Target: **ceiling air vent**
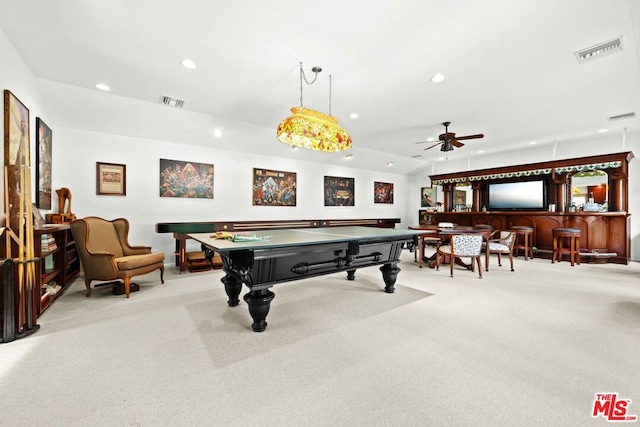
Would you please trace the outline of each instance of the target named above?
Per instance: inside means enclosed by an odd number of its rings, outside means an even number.
[[[635,112],[629,112],[631,113],[627,113],[613,116],[609,117],[608,118],[609,121],[615,121],[619,120],[632,118],[635,117]]]
[[[613,53],[621,51],[623,49],[622,36],[618,37],[618,38],[605,42],[599,44],[577,52],[575,52],[576,57],[579,63],[582,63],[605,56]]]
[[[412,155],[411,158],[420,158],[423,156],[420,154],[416,155]]]
[[[160,103],[166,105],[171,106],[177,108],[182,108],[184,105],[185,101],[167,96],[160,96]]]

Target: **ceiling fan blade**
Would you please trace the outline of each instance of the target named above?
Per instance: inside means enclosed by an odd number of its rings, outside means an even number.
[[[456,147],[460,148],[460,147],[464,146],[464,143],[460,142],[456,139],[452,139],[454,140],[451,140],[451,144]]]
[[[425,151],[429,149],[430,149],[442,144],[443,143],[439,142],[437,143],[432,145],[424,149]]]
[[[462,140],[475,139],[482,138],[485,136],[482,134],[477,134],[473,135],[464,136],[460,137],[456,137],[457,140]]]

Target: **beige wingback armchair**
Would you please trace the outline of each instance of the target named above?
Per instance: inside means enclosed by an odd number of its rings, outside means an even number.
[[[91,285],[92,280],[109,281],[123,279],[126,297],[130,297],[130,282],[132,277],[142,275],[159,269],[161,282],[164,283],[163,275],[164,271],[164,253],[152,253],[150,247],[142,246],[132,246],[128,243],[129,221],[123,218],[119,218],[111,221],[96,217],[87,217],[70,222],[70,226],[80,258],[83,270],[87,297],[91,295]]]

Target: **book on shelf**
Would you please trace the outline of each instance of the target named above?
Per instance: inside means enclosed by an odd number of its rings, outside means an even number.
[[[43,260],[43,273],[46,274],[51,273],[54,269],[54,261],[53,256],[45,256]]]
[[[41,295],[40,301],[41,303],[41,305],[46,303],[50,299],[50,295],[48,292],[44,291]]]
[[[54,296],[62,290],[62,287],[55,282],[56,281],[52,281],[42,286],[43,291],[50,296]]]
[[[57,245],[54,236],[51,234],[46,233],[41,235],[41,250],[47,252],[57,249]]]

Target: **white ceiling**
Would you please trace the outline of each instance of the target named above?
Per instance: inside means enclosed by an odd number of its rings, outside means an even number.
[[[412,0],[330,0],[318,1],[296,0],[134,0],[0,0],[0,26],[36,77],[70,93],[69,85],[88,89],[102,97],[125,98],[156,104],[162,94],[186,100],[184,110],[196,114],[203,126],[220,126],[224,133],[216,144],[223,148],[244,149],[257,153],[299,156],[275,139],[275,127],[300,102],[299,62],[303,63],[307,77],[312,78],[311,66],[322,66],[317,83],[304,87],[304,106],[328,113],[330,73],[333,80],[332,113],[353,136],[355,156],[406,161],[402,167],[412,169],[443,156],[437,147],[424,152],[425,144],[415,144],[443,133],[442,121],[451,121],[450,131],[462,135],[484,133],[484,139],[468,141],[465,146],[450,153],[448,157],[490,155],[498,151],[523,149],[532,141],[542,144],[584,137],[593,138],[599,129],[608,128],[609,132],[640,131],[640,67],[637,36],[640,32],[640,0]],[[580,65],[573,52],[622,36],[624,50]],[[607,117],[635,111],[637,118],[612,122]],[[191,58],[199,67],[189,71],[179,64],[183,58]],[[113,89],[107,94],[95,91],[94,84],[104,82]],[[438,71],[446,76],[445,81],[436,85],[429,80]],[[138,136],[158,137],[147,129]],[[246,129],[255,131],[256,137],[247,138]],[[348,117],[353,111],[360,115],[356,121]],[[165,114],[185,115],[173,109]],[[162,129],[161,122],[147,128]],[[338,157],[323,157],[332,163]]]

